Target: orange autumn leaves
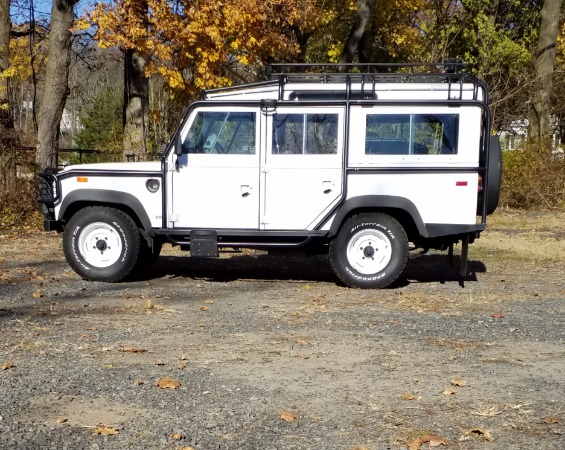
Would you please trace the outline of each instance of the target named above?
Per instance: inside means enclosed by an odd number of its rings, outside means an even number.
[[[316,5],[315,0],[250,0],[243,2],[236,0],[191,2],[186,0],[176,3],[165,0],[118,0],[114,2],[99,2],[86,17],[77,22],[75,29],[84,29],[93,25],[97,31],[95,37],[103,48],[112,46],[135,49],[150,58],[145,69],[146,75],[161,74],[172,88],[197,92],[201,90],[231,84],[230,70],[237,61],[241,67],[261,63],[270,54],[282,59],[295,55],[300,51],[292,33],[306,27],[306,19],[311,24]]]

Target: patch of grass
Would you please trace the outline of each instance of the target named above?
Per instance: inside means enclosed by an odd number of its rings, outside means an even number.
[[[487,230],[471,247],[471,257],[477,256],[481,259],[507,262],[510,260],[535,263],[547,261],[562,263],[565,259],[565,229],[563,225],[565,221],[565,212],[530,212],[513,210],[499,212],[493,215],[487,222]]]

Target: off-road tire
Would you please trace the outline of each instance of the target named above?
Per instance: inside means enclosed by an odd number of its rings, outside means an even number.
[[[342,226],[336,237],[330,244],[330,260],[335,273],[347,286],[368,289],[383,288],[391,284],[400,276],[404,269],[409,255],[408,240],[405,230],[395,218],[383,213],[362,213],[350,217]]]
[[[487,215],[493,214],[498,205],[500,195],[502,178],[502,157],[500,141],[498,136],[491,136],[490,139],[489,160],[488,167],[488,184],[486,187],[487,195],[486,202],[487,200],[486,211]]]
[[[140,251],[140,233],[136,223],[125,213],[112,207],[95,206],[82,209],[72,216],[65,228],[63,236],[63,248],[66,259],[75,272],[86,280],[108,282],[116,282],[121,280],[131,273],[137,262]]]

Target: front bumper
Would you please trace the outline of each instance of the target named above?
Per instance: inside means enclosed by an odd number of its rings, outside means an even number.
[[[44,218],[44,229],[47,231],[62,231],[62,222],[55,220],[55,205],[59,198],[58,180],[53,169],[46,169],[46,170],[38,174],[39,179],[38,186],[38,197],[37,202],[39,203],[41,212]]]

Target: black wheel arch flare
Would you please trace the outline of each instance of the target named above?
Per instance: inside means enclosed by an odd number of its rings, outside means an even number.
[[[412,226],[419,235],[423,237],[428,237],[428,232],[419,212],[414,203],[404,197],[380,195],[365,195],[351,198],[345,201],[335,214],[329,233],[329,237],[336,236],[341,226],[349,216],[356,212],[367,211],[377,212],[376,211],[386,212],[398,219],[404,228]],[[406,222],[407,216],[411,219],[412,224]]]
[[[136,197],[129,193],[114,190],[92,189],[81,189],[70,192],[63,199],[58,217],[68,220],[80,207],[76,208],[77,205],[88,204],[84,206],[102,205],[106,205],[115,207],[127,213],[130,211],[133,213],[132,218],[147,234],[154,237],[154,232],[150,221],[146,211],[141,202]]]

